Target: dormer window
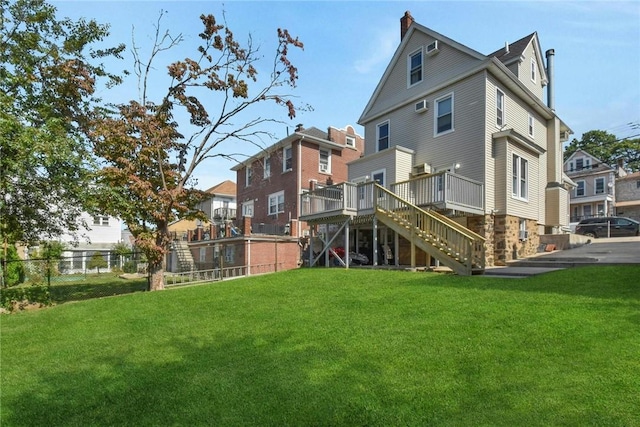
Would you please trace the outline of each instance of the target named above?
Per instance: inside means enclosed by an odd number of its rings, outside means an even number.
[[[423,62],[422,47],[418,50],[409,55],[409,71],[408,86],[414,85],[422,81],[423,77]]]
[[[580,170],[584,169],[584,159],[580,158],[577,158],[575,162],[576,166],[576,170],[580,171]]]

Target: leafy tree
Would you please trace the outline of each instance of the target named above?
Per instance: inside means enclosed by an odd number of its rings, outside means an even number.
[[[93,269],[97,269],[98,273],[99,275],[100,273],[100,268],[104,268],[108,267],[107,261],[104,258],[103,254],[99,252],[95,252],[92,256],[88,264],[88,269],[92,270]]]
[[[619,158],[623,160],[625,168],[632,171],[636,171],[640,170],[640,139],[619,139],[614,135],[602,130],[591,130],[583,134],[580,140],[574,138],[564,151],[564,159],[566,160],[579,149],[583,150],[612,166],[616,164]]]
[[[168,225],[177,219],[203,217],[196,209],[204,194],[194,187],[193,173],[204,160],[216,157],[229,158],[233,156],[220,150],[220,144],[228,140],[238,140],[254,144],[267,133],[260,126],[276,119],[259,117],[246,119],[255,105],[270,102],[284,108],[290,118],[295,116],[296,109],[289,95],[279,93],[282,87],[295,87],[298,73],[288,57],[290,47],[302,48],[302,43],[284,30],[278,29],[278,45],[269,75],[261,81],[254,65],[260,58],[250,39],[247,47],[242,47],[228,27],[218,23],[213,15],[200,15],[204,29],[199,35],[201,44],[194,59],[189,58],[169,64],[167,68],[170,84],[156,103],[151,100],[148,93],[150,70],[154,69],[153,62],[161,52],[169,50],[182,41],[182,35],[175,37],[160,30],[161,14],[156,27],[155,42],[148,61],[143,62],[138,50],[134,46],[134,61],[140,89],[140,99],[119,105],[115,114],[107,114],[96,120],[93,137],[96,154],[102,158],[106,166],[101,172],[102,188],[112,189],[108,197],[101,197],[103,211],[122,217],[135,239],[135,245],[145,253],[149,264],[150,290],[163,289],[163,275],[166,254],[171,240]],[[178,128],[176,110],[187,116],[190,124]]]
[[[0,132],[0,232],[4,244],[21,241],[29,243],[59,235],[66,231],[74,232],[79,230],[78,217],[85,207],[91,174],[91,154],[84,137],[93,110],[100,102],[94,95],[99,81],[105,81],[108,85],[118,83],[120,78],[107,72],[101,63],[91,64],[107,56],[118,56],[125,46],[102,50],[90,49],[91,45],[104,39],[108,34],[108,27],[84,20],[56,19],[54,7],[41,0],[0,0]]]
[[[0,267],[2,270],[2,281],[3,287],[12,286],[16,285],[24,281],[24,267],[21,259],[19,257],[15,245],[11,245],[6,248],[6,253],[0,253]]]

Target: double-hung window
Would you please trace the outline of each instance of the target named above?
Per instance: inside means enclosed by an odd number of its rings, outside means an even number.
[[[251,185],[252,175],[252,164],[251,166],[250,164],[246,166],[245,173],[245,186],[249,186]]]
[[[321,149],[319,151],[319,171],[325,173],[330,173],[331,171],[331,154],[329,150]]]
[[[292,170],[292,148],[293,147],[289,146],[283,149],[283,172],[284,172]]]
[[[585,181],[577,181],[576,183],[577,185],[575,192],[576,190],[576,196],[584,196],[585,194]]]
[[[268,209],[269,215],[273,215],[284,212],[284,191],[279,191],[281,192],[274,193],[268,196]]]
[[[377,147],[378,151],[386,150],[389,146],[389,123],[388,121],[377,125]]]
[[[528,116],[528,134],[530,137],[534,137],[534,119],[532,115],[530,113]]]
[[[531,81],[535,83],[536,82],[537,70],[537,64],[535,58],[531,58]]]
[[[408,79],[409,83],[409,87],[422,81],[423,77],[423,59],[422,48],[418,49],[420,50],[414,52],[409,55],[409,77]]]
[[[605,179],[603,178],[596,178],[595,181],[595,194],[603,194],[605,191]]]
[[[107,216],[94,216],[93,219],[93,225],[102,225],[104,226],[109,225],[109,217]]]
[[[435,115],[435,135],[446,133],[452,131],[454,126],[454,121],[453,111],[454,103],[453,94],[449,94],[436,100],[436,108],[434,109]]]
[[[504,126],[505,122],[504,93],[497,88],[496,95],[496,123],[497,127],[501,128]]]
[[[252,200],[247,202],[242,203],[242,211],[243,217],[253,217],[254,209],[254,201]]]
[[[264,159],[264,178],[266,179],[270,177],[271,175],[271,160],[269,156],[266,156]]]
[[[512,195],[516,198],[526,200],[528,196],[528,161],[522,157],[518,156],[517,154],[513,154],[512,165]]]

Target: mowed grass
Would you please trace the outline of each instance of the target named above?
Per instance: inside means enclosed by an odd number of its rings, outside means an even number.
[[[524,279],[506,279],[392,271],[325,269],[306,269],[153,293],[142,293],[56,306],[44,310],[1,317],[1,422],[2,426],[40,425],[102,425],[163,426],[170,425],[271,426],[400,425],[503,426],[592,425],[623,426],[640,425],[640,266],[575,268]]]

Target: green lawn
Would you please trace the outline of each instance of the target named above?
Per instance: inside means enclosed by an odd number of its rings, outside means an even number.
[[[97,425],[165,426],[169,425],[270,426],[402,425],[503,426],[596,425],[640,426],[640,267],[590,267],[566,270],[524,279],[507,279],[389,271],[326,269],[306,269],[153,293],[136,293],[119,297],[85,301],[1,317],[1,426],[63,425],[80,426]]]

